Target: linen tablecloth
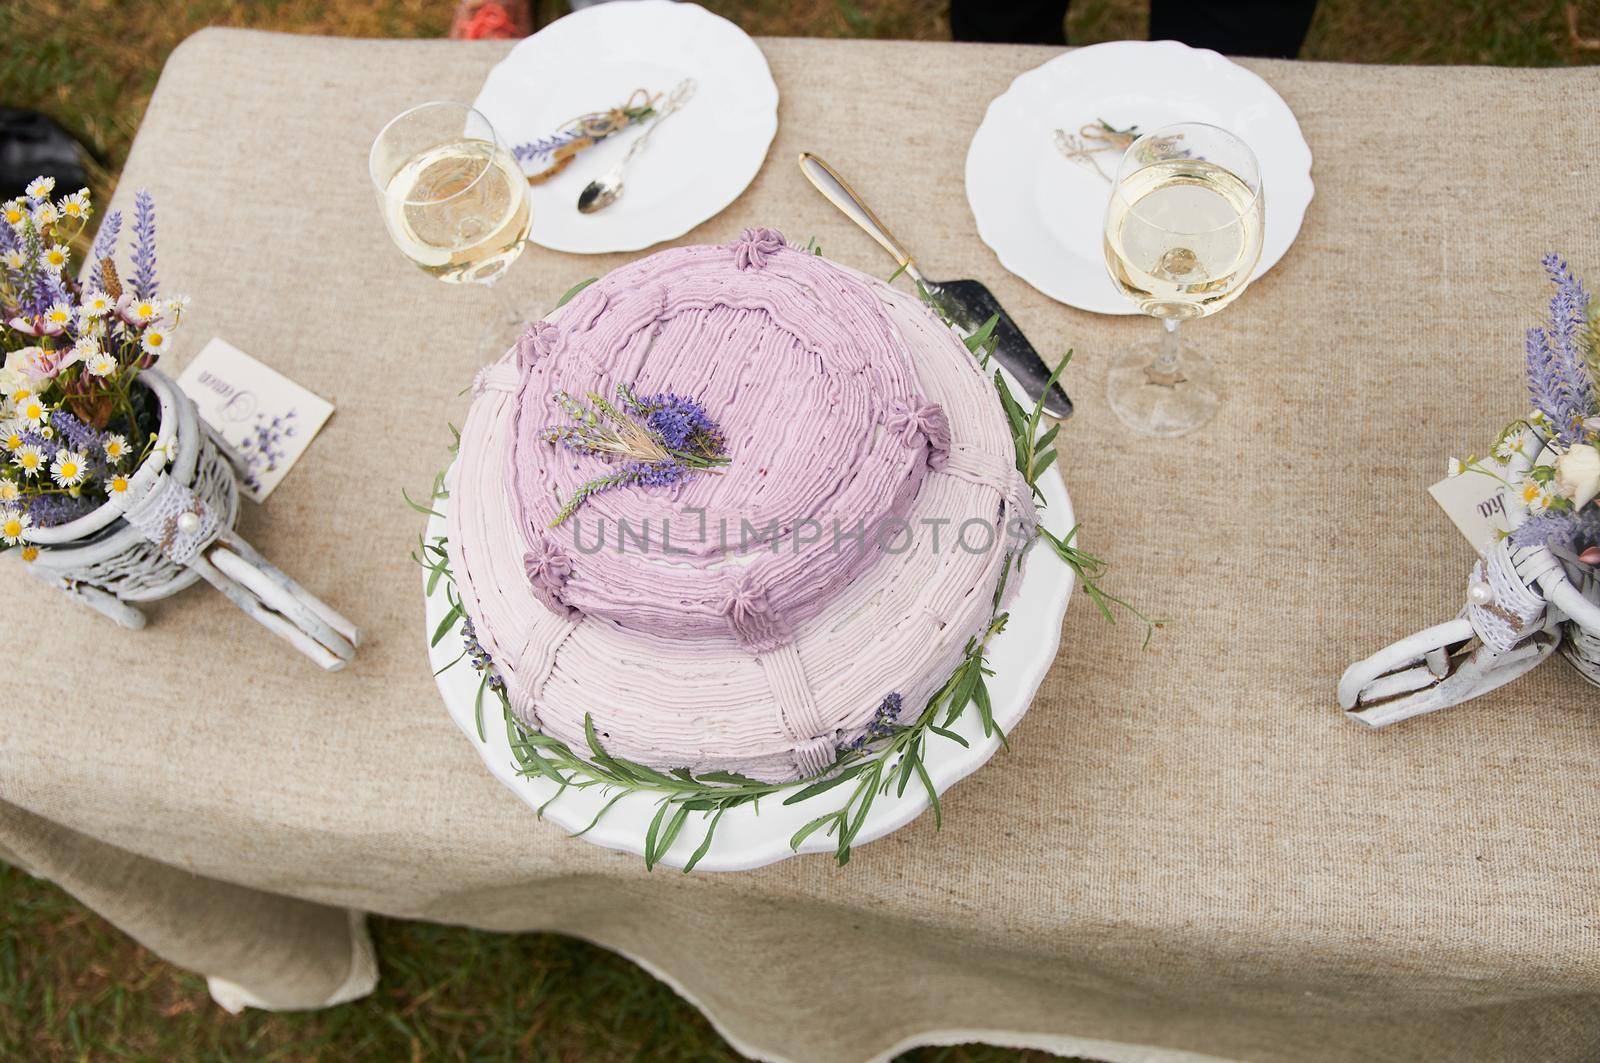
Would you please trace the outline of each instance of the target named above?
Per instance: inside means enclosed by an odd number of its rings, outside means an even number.
[[[568,839],[494,782],[443,710],[428,669],[418,573],[407,558],[421,526],[399,491],[427,489],[463,407],[485,295],[431,281],[389,246],[364,168],[368,143],[387,118],[421,99],[470,99],[507,43],[361,42],[207,30],[177,50],[164,72],[115,198],[147,185],[160,203],[162,289],[195,297],[175,364],[218,334],[337,402],[338,412],[268,504],[243,514],[245,536],[367,631],[359,659],[343,674],[322,674],[203,587],[156,607],[149,629],[130,634],[6,568],[6,615],[30,630],[5,656],[11,697],[0,717],[0,855],[55,880],[168,959],[212,975],[223,998],[310,1007],[371,986],[357,912],[578,935],[622,951],[674,982],[746,1053],[803,1060],[862,1060],[909,1044],[971,1038],[1130,1059],[1593,1059],[1600,1050],[1600,722],[1595,693],[1558,662],[1465,707],[1375,734],[1340,718],[1333,684],[1347,662],[1459,608],[1470,550],[1424,493],[1450,454],[1479,449],[1524,406],[1519,347],[1545,296],[1538,255],[1555,247],[1600,281],[1600,71],[1392,68],[1249,61],[1292,105],[1315,155],[1316,195],[1294,248],[1223,315],[1193,326],[1231,390],[1218,421],[1188,439],[1147,441],[1120,430],[1100,398],[1108,352],[1152,334],[1151,321],[1095,317],[1055,305],[1003,271],[976,234],[961,180],[967,144],[989,101],[1051,48],[764,39],[781,95],[779,138],[749,192],[684,242],[726,241],[747,225],[772,225],[847,264],[887,275],[893,263],[804,183],[793,159],[814,149],[841,168],[933,274],[986,279],[1042,352],[1078,351],[1067,381],[1080,412],[1062,431],[1062,465],[1092,549],[1112,560],[1111,587],[1174,622],[1142,653],[1138,628],[1105,625],[1081,596],[1068,614],[1060,658],[1006,753],[946,795],[943,831],[928,818],[858,850],[846,869],[814,856],[739,875],[645,873],[641,860]],[[529,250],[504,283],[532,309],[624,259]]]

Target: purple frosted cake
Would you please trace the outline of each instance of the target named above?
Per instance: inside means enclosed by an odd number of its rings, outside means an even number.
[[[912,296],[794,247],[771,229],[756,229],[728,245],[672,249],[615,270],[530,329],[504,359],[480,372],[451,483],[448,548],[464,608],[506,684],[512,710],[522,722],[582,750],[587,715],[610,752],[654,767],[736,771],[766,780],[801,778],[823,771],[891,708],[913,717],[961,660],[965,645],[987,622],[1006,556],[1035,524],[1030,490],[1016,469],[1012,439],[992,385],[960,340]],[[676,448],[692,437],[715,459],[678,461]],[[639,441],[621,454],[614,439]]]

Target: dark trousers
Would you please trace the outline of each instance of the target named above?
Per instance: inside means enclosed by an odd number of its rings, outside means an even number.
[[[1293,58],[1297,55],[1314,13],[1317,0],[1151,0],[1150,40],[1170,39],[1232,55]],[[1064,26],[1069,0],[951,0],[950,19],[953,39],[963,41],[1066,44]]]

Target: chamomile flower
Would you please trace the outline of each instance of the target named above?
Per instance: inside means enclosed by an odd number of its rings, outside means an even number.
[[[117,359],[108,352],[97,349],[93,354],[84,359],[86,370],[92,376],[102,378],[112,375],[118,367]]]
[[[59,205],[61,213],[66,217],[76,220],[84,220],[91,214],[89,189],[85,188],[61,198]]]
[[[21,270],[26,263],[26,259],[21,249],[11,249],[0,256],[0,262],[12,270]]]
[[[42,453],[37,445],[26,443],[16,448],[12,456],[12,461],[21,471],[26,476],[34,476],[40,473],[44,466]]]
[[[32,525],[31,517],[27,512],[12,508],[0,510],[0,539],[8,545],[21,545]]]
[[[30,198],[38,200],[48,197],[54,189],[56,182],[53,177],[41,176],[36,178],[26,186],[25,191]]]
[[[59,218],[59,209],[53,204],[47,201],[39,204],[32,209],[32,218],[36,227],[43,229],[53,225]]]
[[[113,463],[117,463],[123,460],[128,454],[128,446],[126,438],[120,434],[114,434],[107,437],[104,442],[103,447],[106,458]]]
[[[48,333],[53,330],[57,333],[69,327],[73,321],[72,309],[68,303],[62,301],[54,304],[47,309],[43,317],[44,330]]]
[[[10,199],[0,206],[0,217],[8,224],[15,228],[22,226],[29,215],[26,206],[21,199]]]
[[[16,416],[29,428],[38,428],[45,423],[48,412],[43,402],[36,396],[30,394],[15,405]]]
[[[1552,504],[1553,498],[1538,481],[1526,480],[1516,494],[1516,501],[1531,513],[1536,514],[1542,513],[1548,510]]]
[[[98,344],[92,337],[82,337],[75,342],[67,355],[60,363],[58,372],[73,364],[86,363],[101,351]]]
[[[0,479],[0,503],[9,503],[17,501],[21,496],[21,490],[19,485],[10,479]]]
[[[114,494],[123,494],[128,490],[129,482],[127,475],[120,473],[116,473],[109,477],[106,482],[106,486],[109,493]]]
[[[134,299],[129,302],[124,312],[125,319],[135,324],[146,324],[156,321],[161,315],[161,307],[156,301],[145,299]]]
[[[38,547],[31,544],[23,545],[20,555],[24,562],[34,562],[38,557],[40,552]]]
[[[69,249],[64,245],[57,243],[44,250],[41,255],[41,261],[50,270],[59,272],[67,266],[69,259]]]
[[[166,314],[175,326],[181,318],[182,314],[186,311],[191,301],[190,297],[186,295],[180,295],[168,299],[165,304]]]
[[[115,304],[110,295],[101,290],[84,295],[80,301],[80,315],[87,318],[99,318],[111,311]]]
[[[170,330],[163,326],[158,325],[145,330],[141,338],[141,348],[150,355],[162,355],[170,345]]]
[[[58,451],[50,467],[51,476],[58,486],[69,488],[81,483],[87,474],[88,469],[86,456],[82,452],[63,449]]]
[[[4,422],[0,427],[0,445],[8,452],[14,452],[23,445],[23,428],[20,421],[14,419]]]

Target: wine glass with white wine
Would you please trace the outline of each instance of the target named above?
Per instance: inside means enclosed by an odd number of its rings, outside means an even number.
[[[1159,341],[1134,347],[1119,358],[1108,375],[1107,398],[1121,421],[1143,433],[1168,437],[1186,434],[1209,421],[1221,403],[1221,389],[1204,354],[1179,340],[1179,322],[1214,314],[1238,297],[1249,282],[1260,255],[1264,224],[1264,192],[1257,160],[1245,142],[1222,128],[1200,123],[1180,123],[1143,135],[1128,148],[1117,170],[1105,220],[1104,246],[1108,270],[1117,288],[1165,327]]]
[[[518,164],[480,111],[455,102],[428,102],[406,111],[389,122],[374,140],[369,159],[369,169],[390,236],[401,251],[425,271],[447,283],[483,285],[495,300],[493,315],[479,342],[480,361],[504,352],[522,328],[525,318],[495,285],[522,252],[531,227],[531,205],[527,182]]]

